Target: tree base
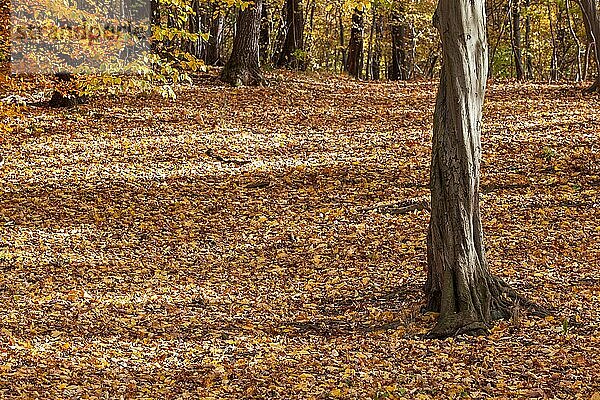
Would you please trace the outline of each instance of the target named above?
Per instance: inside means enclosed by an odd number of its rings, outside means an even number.
[[[222,71],[220,79],[225,82],[235,87],[244,86],[267,86],[268,83],[258,68],[239,66],[228,66],[226,65]]]
[[[501,319],[508,320],[517,318],[520,310],[526,310],[536,316],[546,316],[550,314],[548,310],[520,295],[500,278],[491,275],[488,279],[484,280],[483,287],[478,290],[483,291],[490,297],[489,313],[482,313],[472,309],[445,315],[441,314],[435,326],[425,337],[441,339],[462,334],[476,336],[489,334],[492,322]],[[424,311],[440,312],[441,299],[428,293],[428,303]],[[489,320],[485,320],[484,315],[489,315]]]
[[[439,318],[434,328],[426,334],[426,338],[441,339],[464,334],[474,336],[482,336],[489,333],[489,325],[481,321],[478,321],[476,317],[470,313],[458,313]]]

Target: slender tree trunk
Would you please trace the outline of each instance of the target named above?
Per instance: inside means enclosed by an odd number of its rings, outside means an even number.
[[[345,43],[344,27],[343,20],[343,13],[340,9],[339,16],[339,41],[340,57],[341,63],[340,72],[344,69],[346,68],[347,60],[347,55]]]
[[[439,312],[439,318],[436,325],[430,333],[430,337],[445,337],[463,333],[478,334],[487,332],[493,320],[511,317],[511,306],[505,297],[515,293],[507,285],[490,273],[485,255],[479,204],[479,192],[481,149],[482,109],[486,87],[488,60],[484,0],[439,0],[434,20],[441,36],[443,61],[434,117],[433,141],[431,171],[431,215],[428,238],[428,278],[425,288],[428,310]]]
[[[377,10],[377,17],[374,21],[375,29],[375,37],[374,42],[373,53],[370,67],[371,69],[371,76],[373,80],[377,80],[381,79],[381,63],[382,53],[383,31],[383,17],[382,13]]]
[[[511,3],[512,25],[512,46],[513,54],[515,62],[515,71],[517,80],[523,80],[524,76],[524,71],[522,58],[521,41],[521,27],[520,22],[521,16],[520,9],[519,0],[512,0]]]
[[[221,45],[223,40],[224,12],[217,2],[211,9],[212,12],[210,26],[210,33],[206,51],[206,63],[209,65],[222,65]]]
[[[525,0],[526,13],[525,24],[525,47],[526,51],[525,62],[526,77],[530,80],[533,79],[533,69],[531,51],[531,19],[529,14],[530,0]]]
[[[304,29],[305,33],[304,46],[304,52],[308,57],[311,53],[313,45],[314,21],[316,9],[316,0],[312,0],[310,3],[309,10],[307,10],[308,30],[306,34],[306,28]],[[308,65],[305,66],[308,67]]]
[[[587,47],[586,49],[584,61],[583,78],[584,82],[588,79],[589,71],[590,66],[589,65],[593,46],[593,43],[590,43]]]
[[[253,5],[249,5],[245,10],[239,12],[237,24],[237,28],[233,43],[232,53],[221,74],[221,80],[235,86],[246,85],[256,85],[265,84],[266,82],[260,70],[259,55],[259,44],[260,26],[262,6],[262,0],[255,0]]]
[[[150,0],[151,20],[151,25],[155,27],[161,27],[161,22],[160,5],[158,0]],[[157,53],[159,49],[159,41],[152,38],[151,47],[153,53]]]
[[[589,41],[592,45],[592,49],[595,56],[596,70],[597,72],[595,81],[592,86],[585,90],[588,92],[600,91],[600,19],[598,15],[598,8],[596,0],[578,0],[583,14],[585,27]]]
[[[376,7],[374,4],[372,7],[372,17],[370,29],[368,45],[367,57],[366,80],[372,80],[372,65],[373,49],[374,33],[376,17]]]
[[[260,35],[260,41],[259,45],[260,51],[260,60],[263,65],[269,63],[272,57],[270,53],[271,41],[271,17],[269,7],[267,1],[263,2],[261,18]]]
[[[351,35],[348,50],[348,56],[346,64],[346,71],[351,75],[359,79],[362,77],[364,49],[364,41],[363,37],[364,31],[364,7],[356,7],[352,17],[352,24]]]
[[[505,27],[510,24],[510,20],[511,12],[510,7],[505,15],[505,19],[502,21],[500,31],[498,35],[497,39],[495,43],[492,47],[491,54],[489,58],[488,74],[488,78],[492,78],[494,72],[493,67],[493,62],[495,58],[496,52],[501,41],[504,33]]]
[[[552,15],[550,3],[547,3],[548,15],[550,32],[552,43],[552,51],[550,63],[550,75],[549,80],[552,82],[558,80],[557,59],[557,42],[555,32],[555,27],[552,20]]]
[[[197,34],[201,33],[204,26],[202,22],[204,15],[203,8],[198,0],[192,0],[192,8],[194,13],[188,16],[188,32],[192,34]],[[197,58],[204,58],[204,44],[201,37],[196,40],[187,39],[182,43],[183,51],[186,51]]]
[[[572,19],[570,7],[570,1],[566,0],[565,4],[567,16],[569,31],[574,42],[576,46],[576,50],[577,54],[576,53],[577,72],[575,81],[578,82],[582,80],[582,76],[581,53],[581,44],[578,38],[572,23]]]
[[[300,57],[299,53],[303,52],[304,19],[301,0],[286,0],[286,11],[284,15],[285,27],[286,34],[281,52],[278,57],[277,66],[304,70],[306,66],[305,60]]]

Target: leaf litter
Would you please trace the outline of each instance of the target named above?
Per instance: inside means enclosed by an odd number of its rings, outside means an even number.
[[[543,319],[522,314],[496,325],[488,337],[460,337],[443,341],[423,340],[436,315],[420,314],[426,259],[427,206],[417,206],[427,198],[434,83],[363,83],[339,77],[277,73],[274,86],[263,88],[227,88],[206,77],[195,89],[182,89],[176,102],[150,97],[104,98],[66,111],[2,105],[0,228],[0,392],[2,398],[253,398],[370,399],[527,398],[588,399],[600,396],[599,350],[600,170],[600,100],[567,85],[493,83],[488,91],[483,139],[482,207],[488,257],[492,270],[534,301],[554,308],[554,315]],[[399,204],[401,212],[384,212]]]

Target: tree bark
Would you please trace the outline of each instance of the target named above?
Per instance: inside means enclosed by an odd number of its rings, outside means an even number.
[[[530,0],[525,0],[526,13],[525,24],[525,50],[526,48],[525,63],[526,76],[529,80],[533,79],[533,71],[531,47],[531,19],[529,10],[530,4]]]
[[[301,0],[286,0],[286,11],[284,16],[286,33],[283,46],[277,62],[277,66],[303,70],[306,68],[305,60],[301,58],[299,53],[303,51],[304,19]]]
[[[581,44],[573,26],[570,8],[570,1],[566,0],[565,5],[568,25],[569,31],[574,42],[576,46],[576,61],[577,67],[576,82],[580,82],[582,79],[581,53]]]
[[[482,111],[487,78],[488,60],[484,0],[439,0],[434,20],[441,36],[443,61],[435,109],[431,169],[431,214],[428,237],[428,276],[425,288],[427,304],[425,309],[440,313],[437,323],[429,335],[433,337],[445,337],[463,333],[480,334],[487,332],[493,320],[511,316],[510,304],[504,295],[511,290],[498,279],[491,275],[485,255],[479,204],[479,192],[481,149]]]
[[[260,26],[262,6],[262,0],[255,0],[254,4],[250,5],[244,10],[239,12],[237,24],[237,28],[233,43],[232,53],[221,74],[221,80],[235,86],[248,85],[260,85],[266,83],[260,69],[259,54],[259,44]]]
[[[595,81],[592,86],[585,90],[588,92],[600,91],[600,19],[598,15],[597,2],[596,0],[579,0],[579,4],[581,8],[587,35],[592,46],[595,57],[596,67],[597,72]]]
[[[551,7],[550,3],[547,3],[549,26],[552,43],[552,51],[550,63],[550,72],[549,81],[553,82],[558,80],[558,67],[557,69],[558,58],[557,43],[555,31],[555,25],[553,24],[552,17]]]
[[[521,27],[520,22],[521,16],[520,9],[519,0],[512,0],[511,3],[512,25],[512,46],[513,54],[515,62],[515,71],[517,80],[524,80],[524,71],[522,57],[521,34]]]
[[[380,11],[378,7],[373,6],[373,23],[375,36],[374,41],[371,59],[369,66],[371,79],[376,80],[381,79],[381,65],[382,53],[383,31],[383,15]]]
[[[222,65],[221,46],[223,38],[224,13],[219,3],[215,3],[211,8],[211,16],[209,37],[206,49],[206,63],[209,65]]]
[[[259,43],[260,53],[260,60],[263,65],[270,62],[272,56],[270,51],[271,45],[271,36],[272,24],[270,12],[268,2],[263,2],[261,18],[260,35]]]
[[[348,47],[348,55],[346,65],[346,71],[351,75],[358,79],[362,77],[364,49],[364,40],[363,36],[364,32],[364,8],[361,6],[355,8],[352,17],[352,24],[350,40]]]
[[[343,12],[341,9],[339,12],[339,18],[338,22],[339,30],[339,39],[340,59],[341,61],[340,72],[346,68],[347,60],[347,55],[345,43],[344,29],[343,18]]]
[[[389,70],[389,80],[407,80],[409,77],[409,69],[408,65],[406,31],[407,31],[403,17],[404,11],[401,4],[396,4],[391,15],[391,27],[392,61]]]
[[[155,27],[161,27],[161,20],[160,5],[158,0],[150,0],[151,21],[151,25]],[[159,43],[156,39],[152,38],[151,47],[153,53],[157,53],[159,49]]]

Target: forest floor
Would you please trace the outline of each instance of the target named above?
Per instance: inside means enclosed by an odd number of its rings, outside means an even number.
[[[498,398],[600,399],[600,99],[567,85],[491,83],[486,103],[483,146],[482,208],[490,268],[529,298],[556,311],[550,318],[522,316],[496,325],[489,336],[426,341],[422,336],[433,326],[435,315],[421,315],[428,210],[398,213],[398,206],[427,197],[434,83],[360,83],[349,79],[280,73],[268,88],[227,88],[208,76],[193,89],[182,90],[176,102],[154,97],[106,98],[66,110],[0,105],[4,132],[0,146],[0,271],[0,398],[296,399],[405,399]]]

